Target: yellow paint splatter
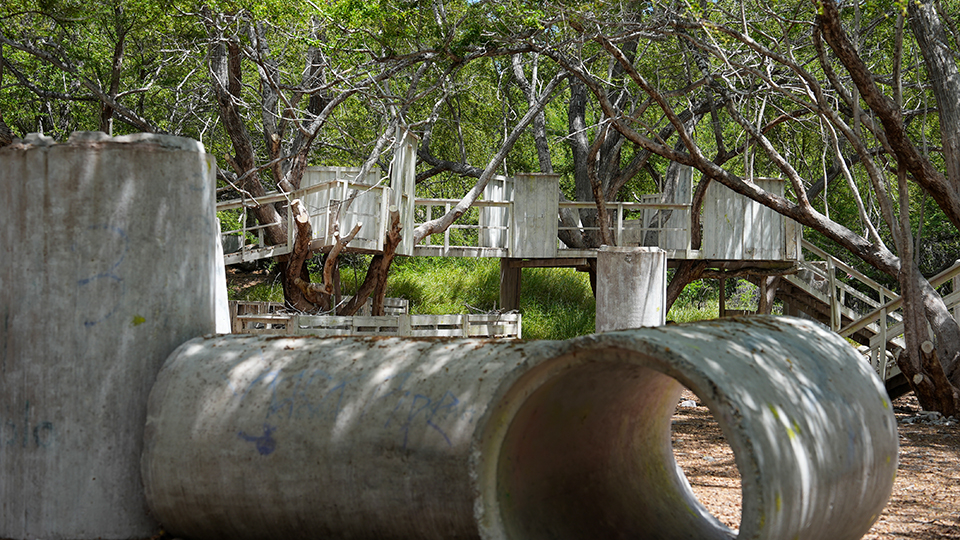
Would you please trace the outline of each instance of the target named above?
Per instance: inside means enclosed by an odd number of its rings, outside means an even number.
[[[135,315],[133,318],[132,323],[133,326],[138,326],[146,322],[145,318],[139,315]]]
[[[777,409],[774,404],[769,404],[768,406],[769,410],[774,414],[775,419],[779,420],[780,418],[779,413]]]

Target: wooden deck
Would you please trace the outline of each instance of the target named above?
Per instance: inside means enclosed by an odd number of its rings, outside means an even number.
[[[666,251],[670,260],[703,259],[720,268],[746,262],[754,266],[780,267],[799,260],[800,226],[721,186],[711,191],[704,217],[704,247],[698,251],[690,248],[690,201],[660,203],[658,194],[644,196],[644,202],[607,202],[614,244],[657,247]],[[558,200],[558,176],[530,174],[492,180],[482,199],[445,232],[428,237],[415,247],[407,240],[397,249],[397,255],[555,260],[596,258],[596,249],[572,249],[558,240],[558,233],[575,230],[582,235],[599,234],[598,227],[563,227],[558,224],[560,211],[596,211],[596,202]],[[381,175],[373,171],[359,182],[357,168],[310,168],[305,175],[303,189],[289,193],[274,192],[258,199],[239,199],[218,203],[217,211],[239,211],[239,222],[246,224],[248,208],[300,199],[309,213],[314,236],[310,243],[313,250],[324,251],[333,247],[333,221],[339,218],[339,230],[346,231],[361,223],[361,233],[347,246],[347,251],[375,253],[382,249],[390,205],[398,207],[404,232],[447,212],[458,203],[457,199],[413,198],[409,177],[391,177],[389,186],[380,181]],[[225,251],[224,261],[228,265],[284,255],[293,251],[293,216],[288,203],[286,217],[290,234],[284,245],[266,245],[263,225],[251,225],[221,232]],[[774,190],[783,182],[766,180]]]

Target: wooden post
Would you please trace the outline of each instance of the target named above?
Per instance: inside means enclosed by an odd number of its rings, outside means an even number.
[[[839,330],[842,322],[841,315],[841,307],[840,303],[842,300],[839,296],[837,287],[836,272],[832,259],[827,259],[827,265],[828,281],[830,289],[829,300],[830,298],[831,329],[835,332]]]
[[[726,310],[725,303],[726,299],[725,292],[725,278],[719,278],[719,317],[722,318],[726,316]]]
[[[506,311],[518,310],[521,287],[521,273],[522,269],[519,267],[514,267],[510,265],[511,259],[505,258],[500,258],[500,309]]]
[[[757,313],[768,315],[772,313],[773,306],[777,289],[779,284],[780,276],[762,276],[759,281],[760,287],[760,292],[759,303]]]
[[[960,275],[953,277],[952,282],[952,292],[956,293],[956,292],[960,291]],[[960,304],[959,304],[953,308],[953,315],[956,321],[960,321]],[[955,264],[960,262],[960,261],[956,261]]]

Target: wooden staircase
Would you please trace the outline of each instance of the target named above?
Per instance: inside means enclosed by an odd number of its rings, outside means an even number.
[[[893,398],[910,390],[897,365],[896,358],[904,347],[901,309],[902,301],[897,294],[804,240],[801,244],[806,258],[799,263],[799,273],[784,276],[777,290],[777,297],[784,301],[786,315],[803,315],[818,321],[841,335],[861,345],[861,351],[869,356],[869,361],[883,381]],[[960,260],[954,265],[930,279],[930,284],[936,288],[953,279],[953,292],[943,299],[957,318],[960,308]]]

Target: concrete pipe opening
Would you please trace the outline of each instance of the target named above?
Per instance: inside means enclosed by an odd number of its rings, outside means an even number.
[[[647,366],[653,359],[632,357],[620,351],[602,350],[592,352],[595,359],[564,370],[543,383],[525,399],[504,434],[496,478],[499,513],[507,537],[530,540],[604,538],[666,538],[729,539],[736,535],[701,506],[674,458],[671,440],[671,419],[683,387],[676,380]]]
[[[189,341],[169,358],[151,395],[142,468],[147,499],[154,514],[171,534],[200,539],[333,538],[465,538],[534,540],[543,538],[726,539],[861,538],[889,498],[896,466],[896,422],[881,384],[844,340],[801,320],[762,318],[630,330],[555,342],[511,343],[475,340],[327,339],[219,336]],[[673,458],[670,420],[684,385],[699,396],[724,430],[742,476],[742,516],[739,532],[728,529],[699,504]]]
[[[697,499],[710,513],[726,526],[735,531],[740,529],[742,499],[740,473],[735,462],[735,456],[721,429],[710,411],[700,398],[688,389],[684,389],[671,421],[671,436],[674,457]]]

